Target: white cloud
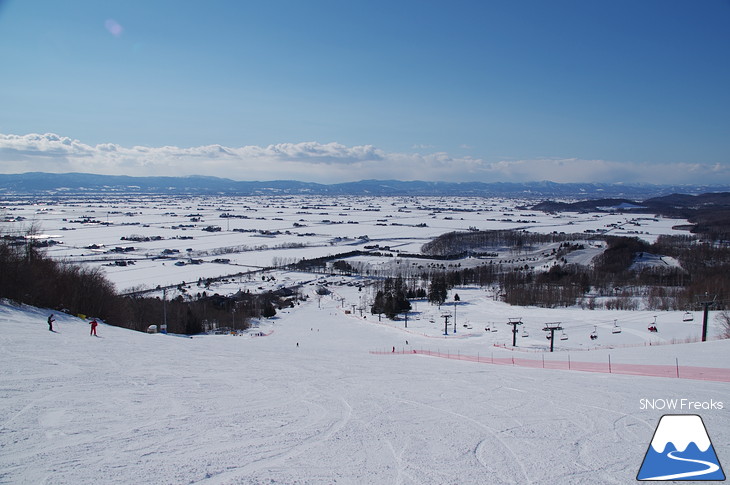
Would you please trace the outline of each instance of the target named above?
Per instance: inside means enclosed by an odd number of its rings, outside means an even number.
[[[527,160],[506,160],[488,161],[480,158],[452,156],[444,152],[424,153],[389,153],[370,145],[348,146],[337,143],[283,143],[265,146],[226,147],[218,144],[184,148],[172,146],[150,147],[139,146],[125,147],[112,143],[89,145],[76,139],[50,134],[0,135],[0,172],[17,173],[32,171],[55,172],[87,172],[103,174],[150,175],[209,175],[241,180],[294,179],[327,183],[365,179],[377,179],[509,182],[548,180],[556,182],[594,182],[674,184],[691,183],[730,184],[730,170],[725,163],[637,163],[569,158],[547,158]]]

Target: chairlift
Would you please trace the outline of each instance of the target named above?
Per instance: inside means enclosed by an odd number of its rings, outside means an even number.
[[[688,311],[684,313],[683,318],[683,322],[689,322],[693,321],[693,314],[690,312]]]
[[[562,331],[560,339],[561,340],[563,341],[568,340],[568,335],[563,331]]]
[[[656,322],[657,316],[654,316],[654,322],[649,325],[648,330],[651,332],[658,332],[658,328]]]
[[[617,334],[621,333],[622,330],[621,327],[617,325],[617,320],[614,320],[614,327],[612,328],[612,332],[613,334]]]
[[[597,339],[598,337],[597,330],[597,326],[594,326],[594,330],[590,335],[590,339],[593,340]]]
[[[523,329],[523,331],[521,335],[523,338],[528,337],[529,337],[529,334],[527,330],[525,329]]]
[[[499,330],[497,329],[499,328],[495,327],[491,329],[491,332],[496,332]]]
[[[550,333],[546,335],[547,340],[551,340],[551,335]]]

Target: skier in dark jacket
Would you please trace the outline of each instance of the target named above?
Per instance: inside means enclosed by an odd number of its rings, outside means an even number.
[[[48,318],[47,322],[48,322],[49,327],[49,331],[53,331],[53,327],[52,325],[55,320],[53,317],[55,315],[51,314]]]

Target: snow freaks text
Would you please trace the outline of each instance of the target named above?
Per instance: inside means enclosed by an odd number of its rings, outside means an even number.
[[[698,401],[682,398],[660,398],[656,399],[642,398],[639,402],[639,406],[641,410],[658,410],[681,411],[717,410],[722,410],[724,406],[723,402],[711,400],[707,401]]]

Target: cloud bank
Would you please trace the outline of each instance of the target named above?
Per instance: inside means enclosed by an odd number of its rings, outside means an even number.
[[[570,158],[546,158],[526,160],[504,160],[490,161],[478,158],[455,156],[442,152],[424,154],[386,152],[371,145],[347,146],[337,143],[303,142],[260,146],[226,147],[219,144],[184,148],[172,146],[151,147],[141,146],[125,147],[111,143],[92,145],[67,137],[48,133],[19,135],[0,134],[0,173],[19,173],[35,171],[56,173],[83,172],[113,175],[158,176],[208,175],[240,180],[295,180],[330,183],[370,179],[386,179],[440,181],[524,182],[548,180],[561,183],[580,182],[677,184],[730,184],[730,168],[724,163],[638,163]]]

